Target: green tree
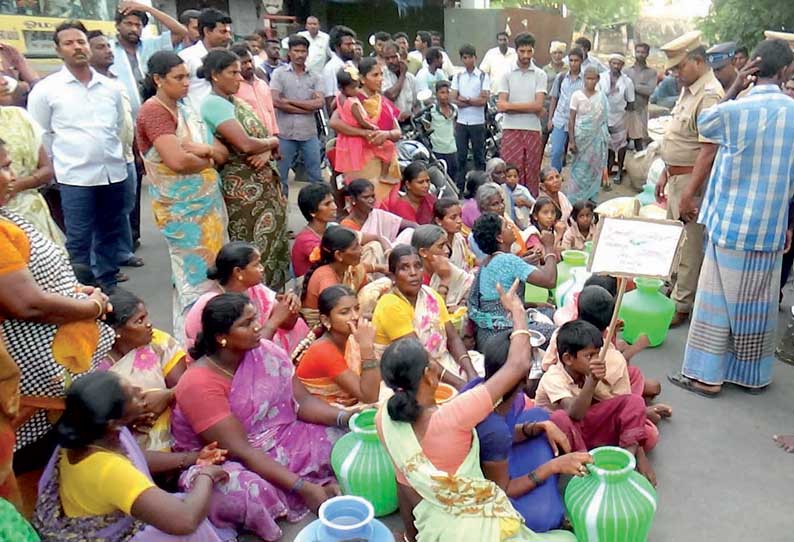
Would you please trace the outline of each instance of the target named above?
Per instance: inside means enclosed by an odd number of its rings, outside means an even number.
[[[599,28],[622,22],[634,21],[639,16],[641,0],[568,0],[563,2],[556,0],[496,0],[491,2],[491,7],[525,7],[530,8],[534,7],[560,9],[564,3],[569,12],[577,22],[577,26],[584,26],[590,28]]]
[[[763,32],[767,30],[784,31],[794,30],[794,2],[775,0],[713,0],[709,15],[700,21],[699,26],[708,40],[713,43],[734,41],[751,48],[764,38]]]

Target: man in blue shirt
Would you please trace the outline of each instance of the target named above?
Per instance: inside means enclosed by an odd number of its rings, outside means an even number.
[[[186,27],[165,13],[148,5],[131,1],[125,1],[120,4],[115,20],[117,37],[113,44],[114,62],[110,69],[125,87],[132,106],[133,118],[137,118],[137,112],[141,104],[140,95],[138,89],[147,72],[148,59],[156,52],[163,50],[172,50],[174,46],[180,44],[188,32]],[[148,25],[150,15],[166,28],[159,36],[151,38],[142,37],[144,27]]]
[[[784,40],[766,40],[760,43],[721,103],[701,112],[697,121],[700,134],[717,145],[718,149],[700,210],[694,204],[701,182],[691,182],[680,199],[680,213],[683,221],[696,220],[705,226],[708,236],[681,373],[668,375],[671,382],[685,389],[711,397],[720,392],[723,383],[730,382],[752,391],[761,391],[771,383],[778,310],[778,291],[782,257],[786,240],[788,204],[794,194],[794,102],[779,89],[794,59],[794,54]],[[752,81],[756,84],[741,100],[734,100]]]
[[[569,70],[565,73],[558,74],[551,88],[551,99],[549,113],[548,128],[551,132],[552,147],[551,152],[551,166],[561,172],[563,167],[568,145],[568,127],[570,115],[570,103],[571,97],[575,91],[584,89],[584,85],[581,70],[584,54],[582,48],[576,47],[569,52]]]

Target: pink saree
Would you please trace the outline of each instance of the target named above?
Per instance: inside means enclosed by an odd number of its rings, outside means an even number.
[[[268,341],[262,341],[259,348],[249,352],[235,374],[228,399],[231,412],[245,428],[251,445],[257,447],[294,473],[311,482],[323,485],[335,481],[330,464],[330,453],[333,445],[342,434],[339,429],[302,422],[297,417],[297,406],[292,390],[294,367],[284,350]],[[230,476],[229,483],[215,487],[209,517],[215,526],[248,530],[269,541],[280,539],[282,532],[275,520],[284,517],[291,522],[297,522],[309,512],[301,497],[273,485],[238,462],[228,461],[222,465]],[[172,432],[176,442],[175,449],[181,451],[198,451],[204,444],[194,431],[178,404],[172,419]],[[180,479],[180,487],[184,488],[192,476],[188,470]]]

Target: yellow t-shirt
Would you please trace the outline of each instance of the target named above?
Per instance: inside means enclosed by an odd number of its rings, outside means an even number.
[[[60,469],[60,486],[59,491],[62,507],[67,517],[78,517],[106,515],[119,510],[130,515],[131,508],[136,499],[146,490],[156,485],[146,475],[135,467],[129,459],[118,453],[99,451],[93,453],[76,464],[71,464],[66,455],[66,451],[62,451],[59,465]]]
[[[393,293],[387,293],[381,297],[376,306],[373,316],[372,322],[376,331],[375,344],[388,345],[400,338],[415,332],[414,323],[414,307],[403,298]],[[440,322],[442,326],[450,320],[445,301],[437,292],[432,291],[439,304]]]

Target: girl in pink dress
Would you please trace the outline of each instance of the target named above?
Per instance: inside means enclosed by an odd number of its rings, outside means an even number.
[[[345,173],[362,170],[367,163],[374,157],[378,158],[381,163],[381,176],[386,177],[389,172],[390,165],[396,153],[396,148],[393,141],[387,140],[380,145],[374,145],[365,138],[337,133],[335,169],[341,173]],[[338,72],[337,79],[340,92],[336,98],[336,106],[341,120],[350,126],[372,131],[372,135],[381,128],[376,123],[376,118],[370,117],[361,101],[368,98],[360,90],[360,78],[358,70],[354,67],[349,66],[342,69]],[[391,107],[387,100],[382,100],[381,107]]]

